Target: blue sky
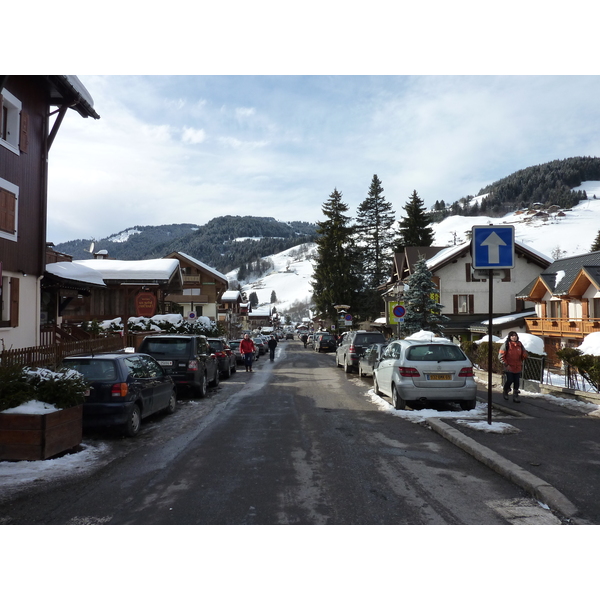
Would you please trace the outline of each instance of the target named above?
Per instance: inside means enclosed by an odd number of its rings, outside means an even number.
[[[133,226],[188,222],[202,224],[222,214],[272,216],[280,220],[318,221],[322,216],[321,207],[335,187],[341,191],[352,216],[367,193],[373,174],[378,175],[399,219],[411,192],[415,189],[428,207],[440,200],[451,202],[517,170],[556,159],[582,155],[600,156],[600,78],[595,76],[297,76],[78,76],[92,96],[101,120],[83,119],[72,111],[62,125],[50,154],[48,239],[56,243],[78,238],[100,238]]]

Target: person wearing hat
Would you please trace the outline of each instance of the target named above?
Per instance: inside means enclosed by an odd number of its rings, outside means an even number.
[[[519,403],[521,401],[518,399],[520,378],[522,371],[523,362],[528,355],[519,339],[517,332],[511,331],[508,335],[506,341],[501,345],[499,353],[499,358],[503,365],[505,374],[505,380],[503,386],[503,398],[508,401],[508,396],[511,386],[513,387],[513,402]]]

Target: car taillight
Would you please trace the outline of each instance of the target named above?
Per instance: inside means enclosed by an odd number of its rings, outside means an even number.
[[[355,347],[354,345],[350,345],[349,348],[349,352],[351,353],[355,353]]]
[[[218,358],[222,358],[226,356],[226,354],[225,353],[221,351],[216,351],[215,354]]]
[[[189,360],[187,370],[190,371],[197,371],[198,369],[198,361],[195,359],[191,359],[193,360]]]
[[[128,384],[126,383],[117,383],[119,384],[114,384],[111,389],[111,396],[114,397],[124,397],[127,395],[128,391]]]
[[[403,366],[399,367],[399,372],[401,377],[419,377],[420,375],[419,371],[416,368],[412,367],[401,367]]]
[[[465,367],[463,368],[462,368],[458,375],[460,377],[474,377],[473,367]]]

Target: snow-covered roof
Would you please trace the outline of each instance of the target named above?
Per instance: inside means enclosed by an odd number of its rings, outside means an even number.
[[[90,284],[105,287],[107,287],[101,275],[98,271],[74,262],[57,262],[48,264],[45,270],[50,274],[63,279],[81,283]]]
[[[221,301],[238,301],[241,297],[241,292],[238,290],[227,290],[227,291],[223,293],[221,297]]]
[[[215,276],[227,282],[227,277],[223,274],[219,272],[215,269],[209,266],[195,258],[183,252],[177,251],[177,253],[186,259],[209,272]]]
[[[492,319],[492,325],[500,325],[513,322],[519,319],[528,317],[533,316],[536,314],[535,310],[526,311],[526,312],[510,314],[498,317]],[[481,322],[482,325],[489,325],[489,319]]]
[[[168,281],[179,268],[179,261],[176,259],[166,259],[152,259],[135,261],[113,260],[103,260],[93,259],[73,261],[73,263],[90,268],[100,273],[104,280],[153,281]]]

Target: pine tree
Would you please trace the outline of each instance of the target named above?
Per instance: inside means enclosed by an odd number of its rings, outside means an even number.
[[[434,234],[430,219],[423,207],[424,203],[419,197],[415,189],[409,198],[409,202],[403,207],[406,213],[406,217],[403,217],[400,222],[400,241],[399,246],[403,247],[412,246],[431,246],[434,239]]]
[[[600,230],[599,230],[590,250],[590,252],[593,252],[600,251]]]
[[[256,292],[251,292],[249,296],[249,302],[252,308],[254,308],[258,306],[259,300],[258,302],[258,297]]]
[[[355,229],[363,263],[363,282],[365,298],[365,317],[377,318],[383,309],[383,300],[376,288],[386,281],[389,276],[395,239],[393,228],[395,216],[391,203],[386,201],[382,194],[383,190],[378,176],[374,174],[367,197],[358,207]]]
[[[440,314],[443,307],[436,300],[439,292],[432,279],[432,275],[427,266],[425,258],[417,260],[413,274],[405,281],[409,288],[404,293],[405,310],[406,310],[403,327],[408,334],[422,330],[440,333],[443,327],[442,322],[450,320],[447,316]]]
[[[313,290],[313,298],[317,313],[324,317],[328,317],[333,320],[337,318],[336,304],[351,305],[353,313],[360,309],[360,279],[358,274],[360,269],[358,258],[353,238],[354,229],[351,223],[351,218],[347,216],[348,206],[342,202],[342,194],[335,189],[321,208],[326,220],[317,223],[316,256],[314,271],[312,280]]]
[[[277,302],[277,296],[275,290],[272,290],[270,299],[270,303],[273,304]]]

